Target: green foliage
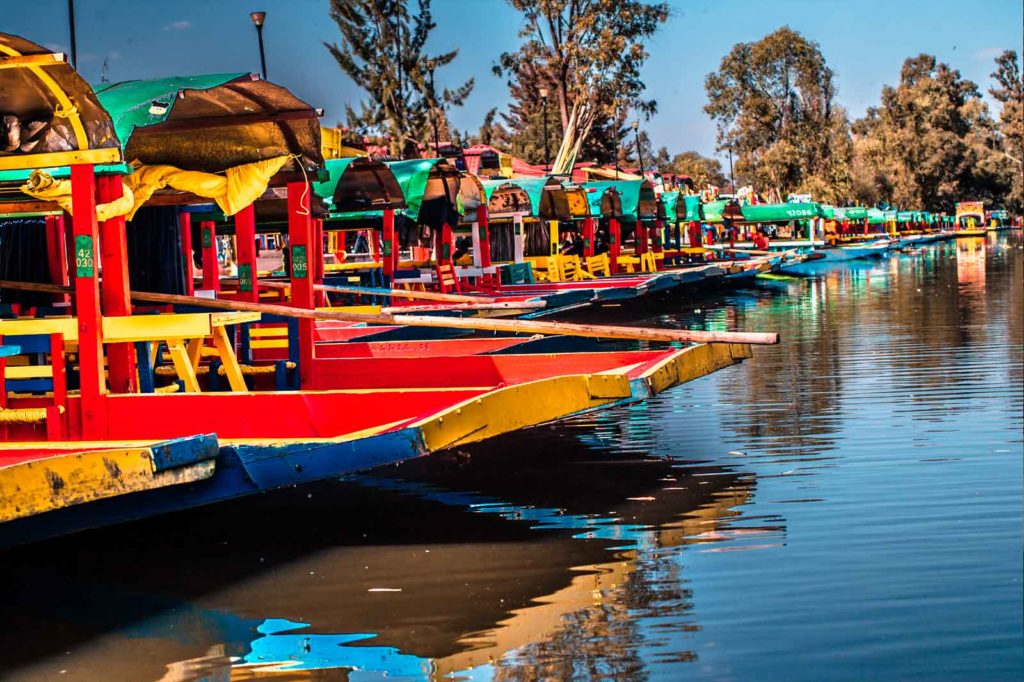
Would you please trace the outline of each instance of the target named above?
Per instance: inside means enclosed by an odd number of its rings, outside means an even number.
[[[355,83],[369,94],[369,99],[362,102],[358,111],[346,106],[347,123],[350,127],[385,137],[393,155],[418,156],[417,145],[432,142],[434,122],[441,131],[446,131],[443,107],[461,105],[473,89],[473,78],[454,90],[445,89],[439,95],[434,88],[433,71],[453,62],[459,50],[431,56],[424,53],[426,42],[435,25],[430,10],[430,0],[419,0],[416,15],[409,13],[409,0],[331,0],[330,15],[343,35],[340,45],[324,43],[342,69]]]
[[[885,202],[895,206],[920,208],[930,211],[952,211],[957,200],[974,199],[1000,203],[1008,190],[1010,181],[995,124],[979,94],[977,85],[961,76],[960,72],[936,60],[934,56],[922,54],[904,61],[898,86],[883,86],[880,105],[871,109],[853,125],[854,143],[853,176],[858,200],[868,203]]]
[[[695,151],[687,151],[674,156],[671,161],[669,171],[675,174],[691,178],[696,189],[701,190],[710,186],[723,187],[727,185],[728,181],[723,172],[721,164],[718,160],[705,157]]]
[[[642,98],[645,87],[640,77],[640,68],[648,56],[644,43],[668,17],[667,3],[651,4],[642,0],[507,0],[523,15],[525,22],[520,34],[524,41],[517,51],[502,54],[494,71],[507,78],[514,104],[506,123],[518,133],[520,123],[532,123],[531,114],[540,100],[539,88],[549,88],[549,100],[557,107],[559,125],[549,128],[553,147],[558,146],[556,166],[570,168],[577,156],[603,156],[616,150],[622,137],[622,122],[630,108],[648,116],[656,110],[656,102]],[[605,137],[589,149],[585,144],[593,130]]]
[[[706,76],[705,85],[709,100],[704,109],[718,125],[718,149],[733,148],[737,173],[747,175],[763,190],[784,195],[790,192],[812,192],[819,201],[841,203],[850,192],[849,167],[850,150],[845,110],[835,105],[836,90],[833,71],[828,67],[818,45],[785,26],[754,43],[738,43],[721,62],[719,70]]]
[[[996,60],[996,70],[992,75],[996,85],[988,91],[1001,105],[999,130],[1001,135],[1001,148],[1007,161],[1011,179],[1011,188],[1006,201],[1006,208],[1019,213],[1024,211],[1024,86],[1017,52],[1013,50],[1005,50]]]

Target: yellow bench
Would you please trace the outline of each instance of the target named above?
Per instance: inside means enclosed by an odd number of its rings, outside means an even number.
[[[227,326],[260,320],[261,314],[254,312],[213,312],[203,313],[144,315],[102,318],[103,342],[108,343],[165,342],[173,364],[187,392],[200,392],[196,371],[203,353],[203,344],[206,339],[211,339],[219,356],[232,390],[242,392],[247,390],[241,369],[226,330]],[[60,318],[0,320],[0,337],[60,333],[66,342],[78,342],[78,329],[77,318]],[[10,367],[5,376],[13,378],[10,372],[16,368]]]

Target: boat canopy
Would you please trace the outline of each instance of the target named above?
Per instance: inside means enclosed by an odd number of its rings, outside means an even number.
[[[684,195],[683,199],[685,207],[685,214],[679,218],[688,222],[695,222],[701,220],[701,204],[699,195]]]
[[[534,217],[539,216],[542,198],[545,188],[552,179],[545,177],[523,178],[488,180],[481,180],[487,202],[489,216],[493,218],[513,214],[523,214]]]
[[[786,222],[820,217],[824,216],[821,204],[811,203],[752,204],[744,205],[740,207],[743,218],[746,222],[758,223],[773,222]]]
[[[624,214],[623,199],[614,182],[586,182],[582,186],[587,196],[591,216],[606,218],[620,217]]]
[[[382,162],[369,160],[363,157],[340,158],[325,161],[325,171],[329,177],[326,181],[313,183],[314,191],[323,201],[329,213],[345,213],[406,208],[406,202],[401,186],[391,169]]]
[[[882,210],[875,208],[869,208],[867,211],[867,219],[869,224],[884,224],[886,220],[885,218],[885,214]]]
[[[916,221],[916,213],[912,211],[896,211],[896,221],[900,223],[908,223]]]
[[[868,218],[868,209],[865,207],[842,207],[835,210],[842,213],[842,219],[850,221],[859,221]]]
[[[91,88],[67,62],[65,56],[17,36],[0,32],[0,115],[6,119],[4,126],[4,147],[11,146],[9,140],[20,142],[13,151],[0,151],[0,171],[57,167],[75,163],[108,164],[122,162],[121,148],[114,124]]]
[[[837,220],[836,207],[830,205],[826,205],[822,204],[824,205],[820,205],[822,216],[827,220]]]
[[[99,101],[109,113],[128,162],[138,160],[147,165],[168,165],[184,169],[215,173],[246,164],[285,156],[290,158],[284,169],[315,171],[323,166],[320,139],[319,111],[297,98],[285,88],[247,73],[233,73],[122,82],[99,86],[96,91]]]
[[[734,200],[715,200],[717,201],[708,202],[701,205],[701,211],[703,220],[708,223],[722,223],[725,218],[727,218],[734,222],[739,222],[743,220],[743,216],[739,206]]]
[[[613,180],[611,181],[587,182],[582,185],[588,193],[588,199],[591,215],[607,217],[618,217],[645,220],[663,217],[663,213],[659,209],[659,203],[652,184],[646,180]],[[619,204],[618,213],[610,215],[605,211],[604,196],[609,188],[614,189],[619,197]]]
[[[660,198],[663,208],[665,219],[673,224],[679,221],[678,212],[678,206],[680,195],[679,191],[663,192]]]

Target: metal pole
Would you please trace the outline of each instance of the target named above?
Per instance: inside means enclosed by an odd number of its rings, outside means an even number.
[[[263,26],[261,23],[256,29],[256,35],[259,40],[259,65],[260,71],[263,75],[263,80],[266,81],[266,56],[263,52]]]
[[[437,113],[437,101],[434,83],[434,66],[432,65],[429,70],[431,98],[432,96],[433,112],[432,120],[435,151],[435,156],[440,158],[439,145],[439,139]]]
[[[642,155],[641,143],[639,135],[639,131],[638,127],[634,128],[636,139],[638,159],[640,168],[640,173],[641,177],[644,177],[644,167]]]
[[[729,157],[730,178],[731,190],[731,194],[735,196],[736,190],[735,181],[733,171],[733,165],[732,150],[731,145],[728,147]]]
[[[76,29],[75,26],[74,0],[68,0],[68,17],[69,27],[70,49],[70,59],[72,67],[76,67],[77,59]]]
[[[543,126],[545,162],[546,169],[550,171],[549,145],[547,119],[547,108],[548,100],[546,95],[542,97],[543,109],[542,107]]]

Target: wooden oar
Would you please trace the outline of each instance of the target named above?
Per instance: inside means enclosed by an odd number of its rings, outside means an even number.
[[[531,320],[511,320],[487,318],[461,318],[395,314],[375,314],[312,310],[281,305],[143,292],[129,292],[132,298],[139,301],[232,310],[258,312],[286,317],[320,320],[331,320],[374,324],[453,328],[505,332],[689,343],[734,343],[764,345],[778,344],[778,333],[726,332],[580,324]],[[54,293],[67,293],[72,291],[71,287],[23,282],[0,281],[0,288],[16,289]]]
[[[438,292],[416,291],[398,289],[352,286],[346,286],[315,284],[314,289],[328,292],[369,295],[383,295],[402,298],[428,300],[456,303],[494,303],[497,299],[481,296],[447,294]],[[280,289],[290,286],[287,282],[265,281],[258,281],[261,287]]]

